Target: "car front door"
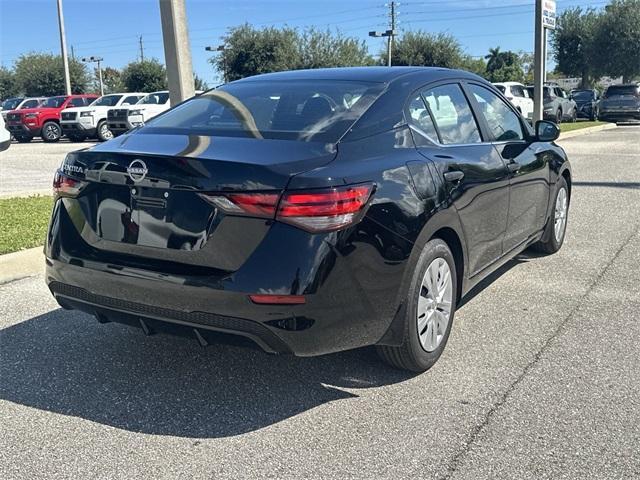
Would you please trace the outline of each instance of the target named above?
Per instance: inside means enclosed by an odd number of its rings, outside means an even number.
[[[417,142],[419,152],[432,161],[439,176],[446,186],[450,200],[457,210],[462,226],[467,248],[469,276],[476,274],[492,263],[502,255],[502,244],[507,225],[509,177],[505,161],[500,157],[492,144],[483,135],[460,84],[456,83],[447,83],[425,87],[420,93],[434,127],[431,132],[424,133],[433,141]]]
[[[510,188],[507,231],[504,238],[503,251],[508,252],[524,243],[543,228],[545,221],[549,196],[549,171],[547,153],[539,144],[531,144],[522,121],[513,109],[496,94],[480,84],[470,83],[464,85],[472,99],[472,105],[478,110],[480,118],[484,123],[492,139],[494,147],[502,159],[506,162],[510,175]]]

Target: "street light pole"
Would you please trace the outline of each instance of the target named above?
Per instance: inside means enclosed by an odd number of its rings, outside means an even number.
[[[71,88],[70,77],[67,53],[66,41],[66,37],[65,33],[62,0],[57,0],[57,4],[58,18],[60,38],[61,48],[61,53],[63,61],[64,70],[65,84],[66,95],[71,95]]]
[[[206,46],[204,50],[212,52],[224,52],[226,48],[224,45],[220,45],[216,47],[208,46]],[[222,53],[223,76],[223,83],[227,83],[227,77],[226,58],[224,54],[225,53]]]
[[[535,5],[535,31],[534,54],[534,104],[533,123],[543,119],[543,95],[544,67],[545,64],[544,53],[545,48],[544,43],[545,37],[542,21],[543,0],[536,0]]]
[[[392,64],[392,58],[391,60],[392,52],[391,43],[394,36],[396,35],[395,30],[391,29],[384,32],[374,31],[370,31],[369,34],[370,37],[388,37],[387,48],[387,65],[390,67]]]
[[[101,63],[104,59],[101,57],[96,57],[92,56],[90,57],[84,57],[83,56],[82,61],[86,63],[97,63],[99,83],[100,93],[101,96],[105,95],[104,94],[103,80],[102,76]]]

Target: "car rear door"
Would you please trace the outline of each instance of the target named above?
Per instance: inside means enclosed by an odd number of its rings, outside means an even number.
[[[432,137],[432,141],[417,142],[419,152],[434,163],[438,177],[445,182],[450,200],[456,208],[463,228],[467,249],[470,276],[484,269],[502,255],[502,244],[507,225],[509,176],[504,160],[500,157],[491,142],[484,137],[460,84],[456,83],[441,83],[427,86],[420,92],[434,124],[431,132],[426,132],[427,128],[421,127],[426,140]]]
[[[510,188],[507,231],[504,238],[503,249],[505,253],[524,243],[533,235],[541,230],[544,225],[549,195],[549,171],[546,151],[536,144],[532,145],[527,138],[525,126],[513,108],[488,88],[476,83],[467,83],[465,87],[480,118],[492,139],[494,148],[500,157],[506,162],[510,177]]]

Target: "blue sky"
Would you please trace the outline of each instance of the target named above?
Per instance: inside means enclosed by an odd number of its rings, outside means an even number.
[[[211,87],[219,82],[219,75],[208,62],[212,54],[204,50],[204,46],[221,44],[220,38],[228,28],[246,22],[258,26],[281,26],[329,28],[365,40],[371,53],[378,53],[385,45],[383,39],[368,38],[367,31],[384,29],[388,11],[387,0],[186,0],[194,69]],[[504,50],[531,51],[533,47],[533,0],[474,1],[464,0],[408,0],[399,2],[399,29],[450,33],[458,38],[468,54],[475,56],[485,55],[490,47],[500,46]],[[138,37],[142,34],[145,57],[156,57],[164,63],[158,0],[63,0],[68,47],[73,46],[76,57],[96,55],[104,57],[106,66],[121,67],[139,55]],[[18,56],[29,51],[44,51],[56,53],[60,51],[55,0],[0,0],[0,62],[5,66],[10,67]],[[604,8],[605,0],[557,0],[559,10],[574,6]]]

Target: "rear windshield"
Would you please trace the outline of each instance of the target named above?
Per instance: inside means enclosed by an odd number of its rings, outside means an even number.
[[[639,87],[631,85],[627,86],[612,86],[608,87],[605,95],[606,97],[621,96],[640,96]]]
[[[107,95],[102,97],[101,97],[91,104],[91,106],[115,106],[122,96],[123,95]]]
[[[581,91],[576,91],[572,92],[572,95],[574,99],[583,100],[590,100],[594,98],[595,98],[593,91],[589,90],[583,90]]]
[[[349,81],[301,80],[295,81],[255,81],[232,83],[198,96],[148,123],[151,128],[173,129],[177,132],[217,136],[239,136],[259,138],[335,143],[373,102],[384,88],[384,84]]]
[[[500,92],[504,94],[506,91],[506,90],[505,86],[501,85],[494,85]]]
[[[551,92],[550,88],[545,86],[544,88],[543,86],[543,97],[546,98],[550,98],[551,96]],[[530,87],[526,87],[526,89],[529,95],[529,98],[534,98],[534,87],[532,86],[528,86]]]
[[[164,104],[168,101],[169,97],[169,92],[161,92],[159,93],[155,93],[149,94],[137,103],[139,104]]]
[[[42,105],[43,107],[48,108],[58,108],[63,104],[67,97],[63,96],[58,96],[60,97],[51,97],[46,99]]]
[[[18,104],[23,100],[19,98],[14,98],[16,99],[8,99],[3,102],[1,108],[3,110],[12,110],[16,108]]]

